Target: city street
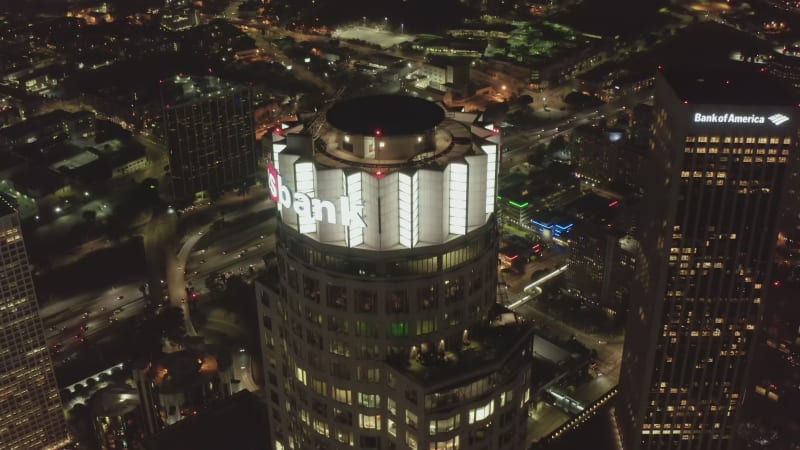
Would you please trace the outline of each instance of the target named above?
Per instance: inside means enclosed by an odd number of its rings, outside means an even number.
[[[239,380],[239,389],[246,389],[252,392],[258,391],[259,387],[252,378],[252,357],[247,353],[245,349],[240,349],[238,352],[233,354],[233,374],[235,379]]]
[[[532,321],[538,326],[541,334],[550,338],[566,339],[573,337],[588,348],[597,351],[597,369],[594,376],[589,382],[576,386],[570,397],[585,405],[595,402],[618,384],[624,336],[609,336],[574,327],[538,308],[537,299],[543,291],[548,289],[547,284],[535,281],[523,282],[534,269],[529,269],[524,275],[518,277],[519,281],[513,284],[509,283],[508,301],[514,311],[520,314],[525,320]],[[536,442],[545,437],[569,420],[572,417],[561,409],[544,402],[538,402],[534,408],[529,419],[528,434],[528,442]],[[541,279],[563,276],[563,271],[557,271],[558,275],[544,275]],[[557,254],[547,265],[558,258]]]

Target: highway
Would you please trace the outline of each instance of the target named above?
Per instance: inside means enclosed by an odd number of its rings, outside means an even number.
[[[264,223],[255,224],[243,230],[239,230],[235,233],[226,233],[205,248],[195,248],[189,253],[185,269],[187,284],[194,288],[200,294],[208,292],[204,282],[210,274],[222,274],[227,272],[233,275],[249,276],[251,265],[256,272],[264,270],[263,256],[274,248],[275,244],[274,230],[277,220],[273,217]]]
[[[53,361],[57,364],[69,358],[76,352],[80,350],[81,338],[90,339],[111,325],[112,321],[123,320],[136,316],[144,310],[145,302],[139,283],[111,287],[105,290],[89,292],[68,298],[50,302],[39,310],[43,321],[46,339],[53,355]]]

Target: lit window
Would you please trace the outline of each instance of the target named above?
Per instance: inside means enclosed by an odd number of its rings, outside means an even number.
[[[483,420],[491,416],[494,412],[494,400],[490,400],[485,406],[470,409],[468,415],[470,425],[475,423]]]
[[[312,388],[316,393],[320,395],[325,396],[327,395],[327,387],[325,382],[320,380],[314,379],[312,376]]]
[[[459,436],[455,436],[451,438],[444,441],[431,442],[429,448],[431,450],[456,450],[460,448]]]
[[[417,440],[415,435],[414,435],[410,432],[406,432],[406,444],[410,450],[418,450]]]
[[[413,413],[410,411],[406,410],[405,417],[406,415],[406,424],[411,428],[416,429],[418,424],[418,420],[417,415]]]
[[[380,406],[380,395],[374,394],[358,393],[358,402],[360,406],[370,408],[376,408]]]
[[[514,392],[510,390],[505,392],[501,393],[500,398],[500,407],[504,406],[512,400],[513,393]]]
[[[304,369],[297,367],[296,370],[296,377],[303,385],[307,385],[307,381],[306,372]]]
[[[457,428],[460,424],[460,416],[461,415],[457,414],[453,416],[448,418],[431,420],[429,423],[429,434],[434,435],[440,433],[448,432]]]
[[[368,429],[381,430],[381,420],[380,415],[369,415],[359,414],[359,427],[363,429]]]
[[[335,430],[335,437],[337,441],[346,444],[350,446],[354,446],[354,438],[353,433],[341,430]]]
[[[351,391],[349,390],[333,387],[333,399],[338,402],[350,405],[352,404]]]
[[[313,422],[313,427],[316,432],[326,437],[329,437],[329,430],[328,425],[327,423],[323,421],[318,419],[314,419]]]

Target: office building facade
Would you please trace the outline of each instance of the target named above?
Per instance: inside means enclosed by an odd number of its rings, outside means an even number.
[[[474,114],[446,114],[437,105],[413,97],[379,96],[350,99],[332,106],[317,134],[306,132],[303,125],[287,125],[275,135],[269,182],[279,213],[277,248],[266,279],[257,283],[272,438],[276,449],[475,449],[523,448],[529,396],[532,329],[524,323],[490,327],[497,286],[497,228],[494,216],[499,139],[491,124],[480,123]]]
[[[761,448],[765,450],[800,450],[800,412],[797,407],[800,402],[800,366],[797,361],[800,356],[800,308],[796,300],[800,292],[800,286],[790,278],[782,277],[771,284],[763,321],[761,325],[751,374],[749,378],[747,396],[743,411],[744,417],[737,429],[736,449]],[[783,265],[784,273],[787,267]]]
[[[69,439],[51,359],[45,340],[43,325],[39,316],[37,300],[26,252],[19,218],[14,205],[0,194],[0,445],[5,449],[56,449],[68,443]]]
[[[729,449],[745,393],[745,379],[770,278],[781,202],[788,174],[797,155],[796,101],[778,82],[764,74],[733,71],[698,73],[661,72],[657,75],[653,130],[641,216],[637,277],[632,286],[630,310],[620,378],[620,396],[614,415],[626,449]]]
[[[191,200],[198,196],[214,195],[222,190],[246,186],[253,183],[257,169],[257,161],[252,100],[249,88],[232,85],[214,77],[192,77],[179,75],[163,82],[161,87],[164,123],[164,131],[169,153],[169,167],[174,197],[178,200]]]
[[[570,238],[568,266],[565,275],[566,285],[571,294],[575,295],[592,305],[601,308],[611,318],[624,318],[628,306],[630,285],[634,276],[636,264],[636,249],[638,244],[631,236],[590,223],[578,222]]]

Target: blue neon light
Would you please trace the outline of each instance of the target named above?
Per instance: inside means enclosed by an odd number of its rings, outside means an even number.
[[[569,232],[574,225],[574,223],[570,223],[566,225],[556,224],[546,224],[532,219],[531,222],[535,225],[539,227],[542,231],[546,229],[552,231],[553,235],[557,237]]]

